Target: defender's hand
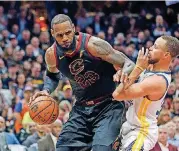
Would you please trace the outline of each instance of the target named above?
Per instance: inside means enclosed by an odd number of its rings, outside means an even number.
[[[126,83],[128,79],[128,74],[124,72],[121,71],[123,70],[119,70],[115,73],[117,74],[114,74],[113,79],[114,82],[117,82]]]
[[[142,50],[139,51],[137,60],[136,65],[137,66],[140,68],[142,69],[140,70],[144,70],[149,66],[148,59],[148,55],[149,51],[147,48],[145,52],[144,50],[144,48],[143,46]]]
[[[28,105],[29,103],[29,107],[31,104],[37,97],[42,96],[50,96],[50,95],[47,90],[43,90],[43,91],[36,92],[32,97],[31,95]]]

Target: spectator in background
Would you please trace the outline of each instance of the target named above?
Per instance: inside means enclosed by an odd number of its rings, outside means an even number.
[[[167,97],[168,97],[172,98],[175,94],[176,90],[176,86],[174,82],[171,82],[167,92]],[[172,103],[171,101],[170,103]]]
[[[109,26],[107,32],[106,37],[106,41],[108,41],[113,47],[114,43],[114,30],[113,26]]]
[[[0,29],[6,28],[8,22],[7,21],[7,17],[4,13],[4,9],[3,6],[0,6]]]
[[[119,51],[124,52],[125,46],[126,46],[125,42],[125,38],[123,33],[118,33],[116,37],[115,38],[114,45],[114,49],[115,49]]]
[[[156,38],[163,35],[171,35],[171,33],[167,30],[167,26],[164,22],[163,17],[161,15],[157,15],[156,18],[156,23],[153,28],[153,34],[155,37]]]
[[[49,32],[41,32],[40,35],[39,40],[40,38],[40,48],[43,50],[45,50],[50,47],[50,36]]]
[[[124,51],[124,52],[131,60],[135,62],[136,61],[138,52],[135,50],[135,44],[134,47],[131,43],[131,45],[127,46]]]
[[[87,28],[86,26],[85,33],[92,35],[93,35],[93,30],[89,25]]]
[[[41,64],[37,63],[38,62],[34,62],[32,66],[31,73],[32,82],[33,86],[38,88],[41,89],[42,89],[43,83],[43,79],[42,75],[43,73],[41,71]]]
[[[23,70],[26,77],[29,77],[31,72],[31,66],[32,66],[30,61],[24,61],[23,64]]]
[[[177,116],[175,116],[172,121],[175,123],[176,127],[176,132],[175,136],[178,141],[179,139],[179,117]]]
[[[170,116],[170,110],[164,109],[162,109],[158,118],[158,125],[162,125],[165,124],[171,120],[171,116],[170,118],[171,114]]]
[[[33,45],[29,44],[28,44],[25,49],[25,54],[23,58],[23,61],[33,61],[37,58],[34,56],[34,49]]]
[[[17,75],[18,68],[16,64],[15,63],[15,62],[11,64],[8,66],[8,82],[10,82],[11,81],[15,82]],[[8,84],[10,83],[6,83]]]
[[[173,25],[172,30],[172,35],[179,39],[179,12],[177,15],[177,20],[176,24]]]
[[[24,52],[23,50],[19,50],[17,51],[13,51],[13,59],[18,66],[21,66],[23,62]]]
[[[47,132],[47,126],[45,125],[37,125],[37,131],[29,136],[27,138],[22,144],[27,147],[31,147],[30,146],[37,143],[39,139],[40,140],[42,137],[46,136]]]
[[[60,102],[59,107],[64,109],[66,114],[67,112],[69,115],[70,110],[71,112],[72,106],[68,100],[64,100]]]
[[[178,147],[179,147],[179,139],[175,136],[176,134],[176,124],[173,122],[171,121],[167,123],[166,126],[168,130],[168,141],[167,142],[172,145]]]
[[[28,24],[26,16],[27,16],[27,9],[23,7],[21,7],[20,10],[20,12],[17,23],[18,23],[20,31],[21,32],[27,28],[28,27],[27,23]]]
[[[142,8],[140,12],[139,16],[137,20],[137,26],[140,27],[138,28],[143,30],[146,29],[147,25],[147,21],[146,17],[147,13],[145,9],[144,7],[144,9]]]
[[[117,20],[117,25],[121,25],[118,27],[118,32],[123,32],[125,35],[127,32],[127,31],[130,27],[130,23],[129,10],[125,9],[123,13],[123,16]]]
[[[9,107],[8,102],[5,97],[3,93],[1,92],[2,86],[2,82],[0,79],[0,116],[5,117],[3,118],[7,118],[8,111]]]
[[[9,45],[7,45],[4,50],[4,58],[6,61],[7,66],[8,66],[14,62],[13,59],[13,51],[14,51],[12,47]]]
[[[149,40],[146,42],[146,43],[145,47],[148,48],[152,47],[153,45],[153,41]]]
[[[34,37],[31,39],[31,43],[34,49],[33,52],[34,56],[36,57],[40,55],[44,56],[44,54],[45,52],[39,47],[40,43],[38,38],[37,37]]]
[[[17,38],[17,40],[20,34],[19,30],[19,26],[16,24],[15,23],[12,27],[11,32],[12,34],[16,35]]]
[[[0,58],[0,74],[3,79],[4,74],[6,74],[8,69],[7,68],[5,65],[4,60]]]
[[[17,96],[20,100],[24,98],[24,92],[26,81],[25,82],[26,79],[24,73],[20,72],[17,74],[17,76],[16,81],[14,85],[14,88]]]
[[[105,37],[105,32],[101,31],[97,34],[97,38],[98,37],[104,40],[105,40],[106,36]]]
[[[77,23],[77,24],[83,32],[84,30],[85,32],[85,28],[89,26],[93,21],[92,17],[88,16],[86,10],[84,8],[80,8],[82,9],[79,9],[76,17]]]
[[[165,110],[171,110],[172,104],[173,99],[169,97],[165,97],[164,99],[164,103],[162,109]],[[170,114],[170,116],[171,116],[171,115]]]
[[[39,37],[40,35],[41,29],[40,28],[40,24],[36,23],[34,23],[32,31],[32,36],[35,37]]]
[[[171,114],[172,119],[174,116],[179,116],[179,98],[177,97],[173,99],[173,112],[172,110]]]
[[[149,29],[145,29],[144,32],[146,42],[147,41],[152,41],[153,43],[154,39],[151,35],[151,33]]]
[[[9,32],[6,28],[1,31],[1,32],[3,39],[4,47],[6,44],[10,44],[9,37]]]
[[[137,37],[138,31],[139,33],[139,28],[137,27],[136,20],[133,16],[131,19],[130,17],[130,21],[129,24],[130,22],[130,27],[127,31],[127,33],[131,33],[133,37]]]
[[[15,107],[14,117],[16,118],[15,125],[15,129],[16,133],[19,133],[21,128],[22,128],[22,120],[25,113],[28,112],[28,104],[30,97],[31,96],[33,92],[31,91],[33,91],[31,87],[25,87],[24,94],[24,99],[20,100],[19,99]]]
[[[172,145],[167,142],[168,136],[168,127],[167,129],[166,125],[163,125],[159,126],[158,141],[153,149],[149,151],[177,151],[177,148],[176,147]]]
[[[1,137],[0,142],[0,150],[3,151],[4,151],[4,147],[7,145],[12,144],[19,144],[19,142],[14,134],[12,133],[5,132],[6,125],[5,124],[5,120],[1,115],[0,118],[0,139]]]
[[[65,108],[64,110],[63,106],[59,105],[59,112],[58,119],[62,121],[64,124],[63,118],[65,115]]]
[[[137,50],[141,50],[141,49],[145,44],[146,41],[145,36],[143,31],[140,31],[138,34],[138,36],[135,42],[134,40],[134,42],[136,45]]]
[[[38,150],[41,151],[55,151],[57,141],[59,136],[62,129],[62,123],[61,121],[57,119],[55,122],[50,125],[51,133],[48,134],[39,140],[38,141]]]
[[[95,35],[96,35],[101,31],[103,30],[104,32],[104,25],[102,25],[100,21],[102,20],[100,20],[101,18],[99,14],[97,14],[94,16],[94,20],[92,24],[91,25],[91,26],[93,30]]]
[[[30,43],[30,39],[31,35],[30,31],[26,29],[25,28],[22,32],[22,37],[19,41],[19,45],[24,51],[26,46],[27,45]]]
[[[70,104],[73,104],[74,101],[72,97],[73,97],[73,94],[71,85],[65,85],[63,88],[63,98],[62,96],[61,101],[65,100],[69,101]]]

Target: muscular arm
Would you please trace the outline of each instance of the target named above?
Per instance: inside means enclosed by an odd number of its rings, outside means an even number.
[[[166,90],[167,86],[166,81],[162,76],[154,75],[149,77],[148,77],[142,81],[138,83],[133,84],[126,89],[121,91],[118,91],[118,86],[116,89],[113,93],[113,95],[114,99],[119,101],[126,100],[126,101],[129,100],[138,98],[146,96],[152,100],[157,100],[161,98],[164,94]]]
[[[130,73],[133,69],[135,65],[126,55],[121,52],[118,51],[112,48],[112,46],[107,42],[99,38],[95,37],[91,37],[89,40],[88,45],[88,49],[89,51],[93,56],[101,58],[101,59],[106,61],[114,65],[115,66],[123,67],[123,70],[128,73]]]
[[[53,47],[49,47],[51,48],[48,48],[45,55],[45,59],[47,67],[46,74],[44,81],[44,87],[43,89],[48,91],[50,93],[54,91],[58,85],[59,81],[60,80],[62,76],[58,69],[56,67],[56,59],[54,55],[54,52]]]

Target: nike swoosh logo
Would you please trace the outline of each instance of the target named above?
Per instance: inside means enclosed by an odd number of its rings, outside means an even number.
[[[64,58],[64,56],[60,57],[59,55],[59,58],[60,60]]]

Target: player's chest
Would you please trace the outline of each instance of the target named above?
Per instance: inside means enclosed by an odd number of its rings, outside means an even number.
[[[99,64],[99,62],[90,57],[84,53],[82,55],[79,53],[72,57],[63,56],[59,56],[59,69],[62,73],[63,74],[68,78],[72,80],[77,81],[84,79],[88,79],[92,77],[94,80],[99,79],[99,76],[97,68],[98,68]]]

